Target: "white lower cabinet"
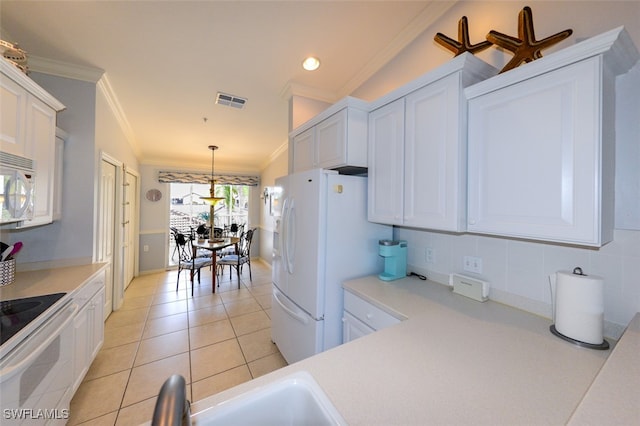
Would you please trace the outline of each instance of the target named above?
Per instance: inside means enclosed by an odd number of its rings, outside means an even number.
[[[345,289],[344,295],[343,332],[343,344],[386,327],[400,323],[402,321],[379,308],[350,292]]]
[[[91,364],[95,358],[104,341],[104,324],[103,311],[105,294],[104,293],[104,271],[102,273],[85,284],[79,292],[73,299],[73,303],[75,303],[79,306],[79,310],[74,320],[74,345],[73,368],[73,392],[75,392],[84,378]]]

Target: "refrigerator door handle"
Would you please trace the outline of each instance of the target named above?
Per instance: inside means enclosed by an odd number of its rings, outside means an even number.
[[[287,216],[285,228],[286,228],[286,264],[287,270],[289,274],[293,274],[295,262],[295,218],[295,203],[292,198],[289,203]]]
[[[289,308],[281,301],[280,297],[281,297],[279,293],[278,292],[274,292],[274,298],[278,304],[282,309],[282,310],[294,319],[301,323],[305,325],[309,323],[309,318],[296,312],[295,312]]]

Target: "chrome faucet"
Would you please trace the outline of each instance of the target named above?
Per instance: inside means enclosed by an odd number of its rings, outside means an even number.
[[[186,383],[184,377],[180,375],[174,374],[167,379],[162,386],[156,402],[152,420],[152,426],[191,426],[191,420],[190,403],[186,396]]]

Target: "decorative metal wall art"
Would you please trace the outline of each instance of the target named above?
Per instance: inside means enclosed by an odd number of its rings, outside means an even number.
[[[437,43],[452,51],[456,57],[464,52],[476,53],[484,50],[493,44],[511,52],[515,55],[503,68],[500,73],[513,69],[523,63],[529,62],[542,57],[541,50],[549,47],[569,37],[573,31],[569,29],[560,32],[541,40],[536,40],[534,30],[532,11],[530,7],[526,6],[520,11],[518,19],[518,38],[491,30],[486,37],[486,41],[475,44],[471,44],[469,40],[467,16],[463,16],[458,23],[458,42],[441,33],[437,33],[434,38]]]
[[[463,16],[458,23],[458,41],[455,40],[439,32],[438,32],[434,38],[435,41],[454,53],[454,57],[466,52],[474,54],[490,47],[492,43],[489,41],[485,41],[475,44],[471,44],[469,36],[468,25],[468,21],[466,16]]]

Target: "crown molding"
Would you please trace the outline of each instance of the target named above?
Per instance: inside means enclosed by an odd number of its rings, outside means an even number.
[[[332,104],[340,99],[337,94],[332,92],[295,82],[296,81],[288,81],[280,93],[281,98],[288,101],[290,99],[294,96],[300,96]]]
[[[105,72],[97,83],[97,86],[104,96],[107,103],[123,132],[128,143],[134,152],[137,158],[140,158],[141,153],[136,140],[134,133],[126,116],[120,104],[116,94],[111,85],[108,77]]]
[[[77,65],[37,56],[30,55],[28,58],[28,67],[30,71],[61,77],[84,81],[95,83],[97,83],[105,72],[104,70],[97,68]]]
[[[283,153],[287,151],[289,146],[289,142],[288,140],[283,143],[275,150],[273,151],[263,163],[260,167],[260,171],[263,171],[274,161]]]

